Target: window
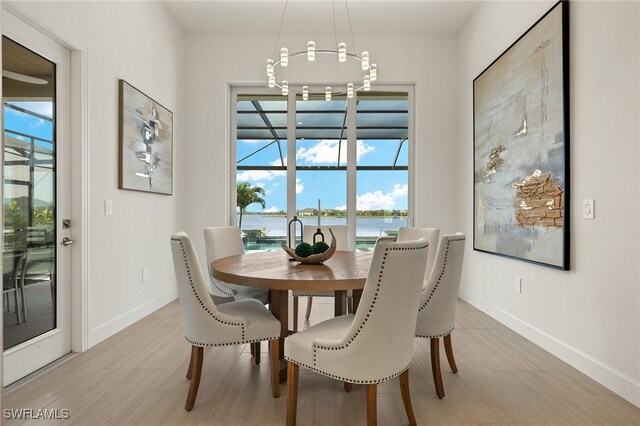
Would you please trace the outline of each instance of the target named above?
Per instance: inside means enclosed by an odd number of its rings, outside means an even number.
[[[396,235],[399,227],[410,224],[409,181],[409,92],[370,92],[358,94],[357,98],[335,97],[330,101],[320,100],[303,101],[293,93],[286,97],[279,95],[244,94],[251,91],[244,89],[235,93],[235,175],[240,207],[236,207],[236,223],[242,228],[245,250],[276,249],[287,239],[287,222],[295,215],[306,225],[314,225],[320,220],[322,225],[354,223],[355,233],[351,232],[351,244],[360,249],[371,248],[380,235]],[[351,130],[349,116],[351,110],[355,116]],[[295,161],[287,162],[287,152],[295,156]],[[296,130],[287,132],[287,123]],[[318,200],[322,206],[318,212]]]
[[[383,235],[396,235],[399,228],[407,225],[408,208],[408,94],[384,93],[373,93],[360,96],[357,105],[357,160],[356,241],[361,246],[371,246],[371,237]]]

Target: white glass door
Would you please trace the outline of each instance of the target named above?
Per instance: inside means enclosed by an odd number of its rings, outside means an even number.
[[[70,51],[6,11],[2,13],[3,116],[4,120],[3,139],[3,314],[4,386],[10,384],[70,352],[69,227],[68,221],[70,201],[69,186],[70,182],[69,151]]]

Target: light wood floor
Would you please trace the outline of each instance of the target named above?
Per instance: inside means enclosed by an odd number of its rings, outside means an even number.
[[[263,365],[255,366],[251,361],[248,347],[229,347],[206,350],[200,390],[193,411],[185,412],[184,407],[189,382],[185,378],[190,348],[182,333],[179,303],[173,302],[86,352],[76,356],[5,396],[4,408],[69,409],[69,420],[31,420],[23,424],[136,425],[283,425],[285,416],[286,386],[281,384],[281,398],[271,398],[267,346],[263,343]],[[640,410],[529,341],[464,302],[459,302],[457,326],[453,334],[453,345],[459,370],[458,374],[451,374],[443,353],[441,357],[446,397],[440,401],[435,394],[431,373],[428,341],[416,338],[414,359],[410,371],[410,386],[415,414],[419,425],[525,424],[534,425],[640,425]],[[298,425],[365,425],[365,395],[363,386],[354,385],[352,393],[346,394],[341,383],[301,369],[299,382]],[[397,378],[378,386],[378,416],[380,425],[407,425]],[[314,299],[312,323],[328,318],[333,311],[331,299]],[[25,421],[3,420],[6,425],[21,424]],[[303,302],[299,311],[305,311]]]

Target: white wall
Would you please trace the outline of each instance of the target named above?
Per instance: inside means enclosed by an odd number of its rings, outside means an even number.
[[[571,176],[571,271],[564,272],[492,255],[473,251],[470,237],[466,255],[462,294],[465,299],[634,403],[640,406],[640,272],[638,267],[640,224],[640,127],[640,2],[570,2]],[[554,2],[487,2],[482,5],[459,36],[459,89],[458,190],[459,224],[471,238],[473,228],[473,131],[472,80],[552,6]],[[596,220],[582,220],[581,206],[583,198],[595,198]],[[513,287],[514,277],[523,277],[522,294],[515,293]]]
[[[74,46],[87,51],[89,133],[85,142],[89,149],[89,209],[88,322],[90,346],[109,336],[177,297],[169,240],[169,236],[176,231],[184,208],[186,143],[185,109],[186,99],[184,91],[186,37],[161,4],[147,2],[16,2],[17,7]],[[166,107],[174,113],[174,196],[118,190],[118,81],[121,77]],[[104,201],[108,199],[113,200],[113,216],[104,216]],[[141,270],[144,265],[149,271],[149,280],[141,283]]]
[[[188,45],[189,152],[188,156],[189,172],[188,211],[185,231],[193,236],[200,253],[204,256],[202,227],[227,224],[229,213],[228,203],[229,149],[229,102],[228,83],[259,82],[260,87],[267,86],[264,74],[266,59],[274,52],[275,36],[202,36],[189,36]],[[423,37],[413,36],[400,37],[358,36],[355,41],[360,48],[367,47],[379,68],[379,84],[404,82],[416,84],[416,188],[416,226],[438,226],[445,232],[456,231],[456,217],[453,213],[456,205],[456,110],[457,42],[454,36]],[[279,45],[306,46],[307,40],[300,37],[282,36]],[[326,40],[315,37],[317,47],[333,43],[333,36]],[[330,82],[334,67],[328,67],[326,77]]]

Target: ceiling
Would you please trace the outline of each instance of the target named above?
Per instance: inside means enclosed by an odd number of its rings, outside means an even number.
[[[284,18],[282,34],[334,34],[333,16],[335,11],[337,33],[345,33],[348,27],[347,12],[348,7],[351,24],[354,34],[394,35],[399,34],[457,34],[476,10],[481,1],[385,0],[289,0]],[[282,19],[286,0],[168,0],[163,2],[186,34],[277,34]]]
[[[8,38],[3,36],[2,39],[2,69],[27,76],[35,77],[46,80],[48,84],[32,84],[6,77],[2,79],[4,97],[14,99],[51,99],[54,89],[52,76],[54,71],[54,66],[51,62]]]

